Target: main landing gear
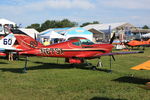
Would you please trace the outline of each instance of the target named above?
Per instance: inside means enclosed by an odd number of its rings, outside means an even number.
[[[26,56],[25,59],[25,65],[23,71],[23,73],[27,73],[27,68],[28,56]]]

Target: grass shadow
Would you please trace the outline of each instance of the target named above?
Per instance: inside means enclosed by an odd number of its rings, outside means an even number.
[[[71,65],[67,64],[62,64],[50,63],[36,62],[35,63],[41,64],[41,65],[30,67],[29,66],[28,70],[33,70],[46,69],[68,69],[73,68]]]
[[[144,84],[150,81],[150,79],[145,79],[134,77],[126,76],[124,76],[117,79],[111,81],[123,82],[127,83],[140,84]]]
[[[0,68],[1,71],[6,72],[21,73],[23,73],[23,68]]]
[[[101,71],[106,72],[112,72],[110,70],[106,69],[93,69],[93,68],[91,65],[90,67],[86,65],[88,64],[67,64],[63,63],[65,64],[50,63],[41,62],[37,61],[38,62],[32,62],[38,64],[39,64],[41,65],[27,67],[27,72],[29,70],[33,70],[48,69],[70,69],[74,68],[86,70],[88,70]],[[22,65],[22,68],[0,68],[0,70],[5,72],[6,71],[16,73],[23,73],[24,71],[24,67],[23,69],[24,65]]]
[[[63,64],[49,63],[37,62],[33,62],[39,64],[40,64],[42,65],[35,66],[27,67],[27,71],[30,70],[34,70],[47,69],[68,69],[75,68],[75,67],[74,65],[68,64]],[[24,73],[24,64],[22,68],[0,68],[1,71],[5,72],[8,71],[6,72],[20,73]],[[80,68],[78,67],[76,67],[76,68]]]
[[[0,64],[9,64],[5,62],[4,62],[0,62]]]

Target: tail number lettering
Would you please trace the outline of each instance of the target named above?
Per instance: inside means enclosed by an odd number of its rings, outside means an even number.
[[[41,48],[40,51],[41,49],[41,53],[48,55],[55,55],[53,54],[62,55],[63,54],[63,50],[60,48]]]

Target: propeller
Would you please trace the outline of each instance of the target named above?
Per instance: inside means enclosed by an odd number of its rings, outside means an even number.
[[[116,60],[114,56],[115,55],[110,56],[112,57],[114,61]]]
[[[111,55],[110,58],[110,73],[112,70],[111,71],[112,64],[112,60],[111,59],[112,57],[115,62],[115,59],[114,55]],[[112,38],[110,40],[110,44],[112,44],[115,38],[115,33],[114,31]],[[111,50],[111,52],[112,52],[112,51]]]
[[[110,40],[110,44],[112,44],[115,38],[115,33],[113,33],[113,35],[111,39]]]
[[[34,39],[37,40],[37,36],[35,32],[34,35]]]

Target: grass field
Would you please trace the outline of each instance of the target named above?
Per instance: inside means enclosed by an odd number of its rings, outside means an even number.
[[[146,90],[140,87],[144,86],[146,82],[150,81],[150,71],[143,70],[137,71],[129,69],[136,65],[140,64],[145,61],[150,60],[150,48],[147,48],[144,54],[122,55],[115,56],[116,60],[117,61],[113,62],[112,73],[108,73],[107,70],[109,70],[109,57],[102,57],[103,65],[105,66],[102,71],[97,70],[95,71],[89,69],[82,65],[76,65],[75,68],[70,66],[70,64],[65,64],[64,59],[60,58],[57,61],[57,58],[37,57],[30,57],[28,64],[28,73],[21,73],[24,66],[24,59],[22,58],[18,61],[8,61],[5,59],[0,59],[0,100],[150,100],[150,90]],[[97,58],[89,61],[94,65],[96,65]]]

